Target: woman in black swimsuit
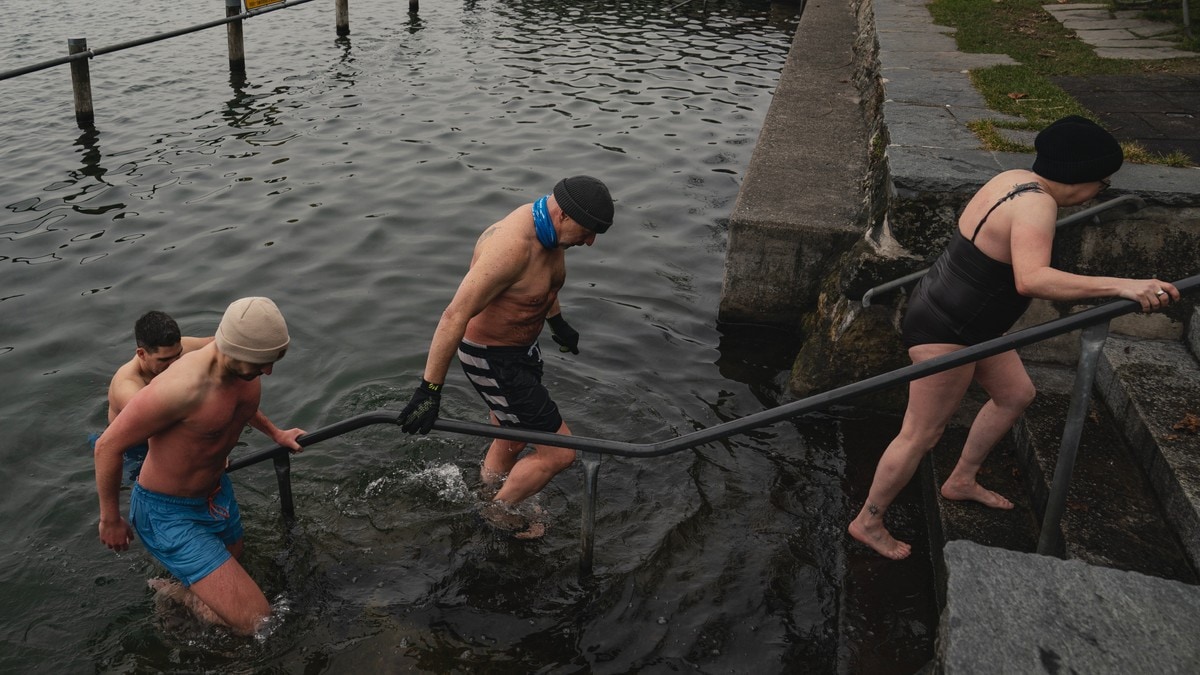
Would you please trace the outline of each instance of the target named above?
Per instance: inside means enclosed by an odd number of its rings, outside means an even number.
[[[1032,297],[1059,301],[1115,296],[1138,301],[1148,313],[1179,299],[1177,288],[1161,280],[1082,276],[1055,269],[1049,265],[1058,207],[1079,205],[1098,196],[1124,161],[1121,147],[1109,133],[1088,119],[1071,115],[1050,125],[1035,138],[1037,155],[1031,170],[1004,171],[985,184],[973,197],[958,220],[958,233],[913,293],[902,325],[903,341],[914,364],[1002,335],[1022,315]],[[1011,509],[1012,502],[976,483],[976,475],[990,451],[1032,401],[1036,391],[1016,351],[1011,351],[911,382],[908,405],[900,433],[886,449],[878,465],[866,503],[848,528],[850,535],[890,559],[906,558],[911,546],[892,537],[883,524],[884,512],[911,478],[921,459],[940,437],[972,380],[977,381],[991,397],[974,419],[957,466],[941,488],[943,498],[978,501],[991,508]]]

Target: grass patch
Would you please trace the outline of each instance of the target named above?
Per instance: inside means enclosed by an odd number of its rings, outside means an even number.
[[[1041,7],[1050,0],[935,0],[927,6],[936,24],[956,27],[955,39],[962,52],[1008,54],[1018,65],[998,66],[971,71],[971,80],[992,110],[1020,118],[1022,122],[986,122],[971,127],[990,150],[1032,151],[1025,146],[1004,141],[997,128],[1038,129],[1065,115],[1076,114],[1097,118],[1051,80],[1057,76],[1122,75],[1149,73],[1200,75],[1200,58],[1145,61],[1099,58],[1092,49]],[[1132,144],[1127,146],[1127,161],[1190,166],[1183,152],[1167,156],[1157,155]],[[1172,20],[1180,27],[1179,37],[1183,35],[1180,5],[1176,2],[1172,11],[1165,2],[1155,2],[1143,13],[1157,21]],[[1197,16],[1200,0],[1190,0],[1193,16]],[[1197,41],[1193,38],[1180,45],[1195,50]],[[1120,9],[1130,9],[1131,2],[1120,2]]]

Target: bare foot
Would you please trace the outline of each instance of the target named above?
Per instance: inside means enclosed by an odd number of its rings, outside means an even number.
[[[173,579],[156,578],[147,580],[148,587],[155,591],[157,600],[171,600],[190,610],[196,617],[206,622],[222,626],[229,626],[217,614],[194,594],[177,581]]]
[[[868,546],[884,557],[894,560],[900,560],[908,557],[911,553],[911,546],[904,542],[897,540],[880,524],[872,526],[865,526],[856,519],[847,528],[848,533],[856,540]]]
[[[986,489],[975,481],[965,485],[960,483],[952,484],[948,481],[941,487],[941,493],[944,498],[951,500],[965,501],[969,500],[979,502],[991,508],[1007,510],[1014,508],[1014,504],[1009,500],[996,492]]]
[[[526,529],[513,535],[515,539],[524,540],[532,540],[539,539],[544,536],[546,529],[545,523],[531,521]]]
[[[500,501],[492,501],[480,508],[480,513],[484,520],[494,528],[512,533],[513,538],[524,540],[538,539],[545,535],[547,525],[543,522],[545,512],[538,504],[531,504],[509,505]]]

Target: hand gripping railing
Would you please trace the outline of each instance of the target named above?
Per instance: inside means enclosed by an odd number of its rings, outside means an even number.
[[[1057,531],[1090,394],[1096,363],[1111,319],[1141,310],[1140,303],[1122,298],[1074,314],[1028,328],[826,392],[671,439],[647,443],[634,443],[495,426],[449,419],[437,419],[432,428],[439,431],[571,448],[583,451],[582,461],[585,472],[585,500],[581,530],[581,575],[591,575],[596,492],[600,454],[630,457],[657,457],[692,448],[828,407],[1073,331],[1083,329],[1083,348],[1042,532],[1044,542],[1039,542],[1039,552],[1047,551],[1055,544],[1047,529]],[[281,508],[286,521],[294,521],[294,508],[291,495],[289,451],[277,445],[231,462],[226,470],[234,471],[272,458],[280,487]],[[297,438],[299,445],[306,446],[370,425],[399,422],[399,413],[388,409],[355,416]],[[1190,294],[1200,286],[1200,274],[1174,283],[1181,294]]]
[[[1056,228],[1061,228],[1090,220],[1097,225],[1101,222],[1099,214],[1118,206],[1124,206],[1130,211],[1137,211],[1144,207],[1144,201],[1136,195],[1123,195],[1114,199],[1101,203],[1065,217],[1056,222]],[[874,287],[866,291],[862,297],[861,304],[865,308],[870,306],[873,298],[878,295],[896,290],[919,280],[930,270],[926,268]]]

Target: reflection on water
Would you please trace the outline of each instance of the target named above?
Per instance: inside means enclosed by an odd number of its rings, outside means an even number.
[[[847,415],[805,419],[656,460],[605,459],[601,468],[593,578],[578,578],[581,471],[566,471],[541,495],[550,530],[540,542],[520,542],[481,523],[476,494],[484,440],[433,434],[413,439],[392,428],[369,428],[321,443],[294,459],[293,476],[299,523],[282,532],[274,477],[261,465],[234,474],[247,530],[246,566],[287,612],[269,640],[240,642],[159,611],[145,580],[164,574],[139,547],[117,556],[96,543],[93,468],[84,438],[104,425],[104,390],[114,368],[130,357],[132,322],[149,308],[172,313],[187,334],[210,335],[228,302],[243,295],[270,295],[288,318],[294,346],[264,385],[263,408],[276,422],[313,429],[362,412],[402,408],[420,371],[434,325],[464,271],[474,240],[487,225],[545,192],[564,174],[602,176],[617,198],[616,224],[593,248],[570,252],[563,306],[582,335],[579,355],[547,354],[546,382],[576,434],[634,441],[659,440],[749,414],[780,402],[795,339],[753,327],[716,326],[728,216],[796,26],[796,16],[764,2],[426,3],[417,17],[401,3],[355,0],[349,38],[335,37],[332,12],[307,5],[246,22],[247,74],[230,77],[220,30],[96,58],[91,65],[97,127],[77,130],[63,73],[51,71],[2,83],[0,138],[8,171],[0,192],[0,359],[5,440],[0,455],[10,478],[0,505],[8,539],[0,551],[0,669],[10,672],[233,670],[328,671],[833,671],[867,663],[861,646],[885,639],[887,664],[858,670],[911,671],[928,659],[930,614],[921,576],[899,564],[888,612],[877,616],[844,579],[856,560],[844,550],[851,467],[872,465],[888,426]],[[55,57],[61,37],[86,29],[89,44],[105,45],[212,18],[203,4],[146,0],[127,16],[103,3],[63,0],[3,23],[0,69]],[[455,370],[442,398],[445,416],[482,421],[487,411]],[[248,432],[247,449],[265,442]]]

